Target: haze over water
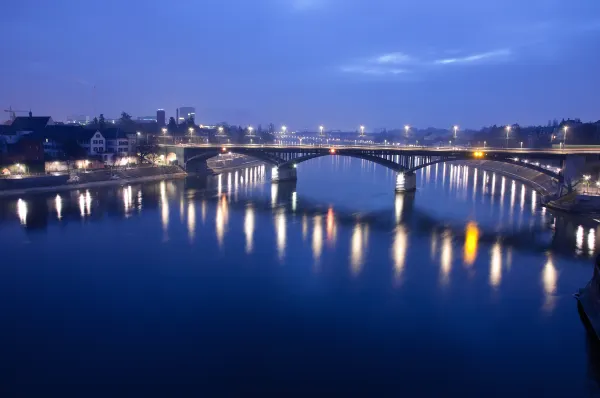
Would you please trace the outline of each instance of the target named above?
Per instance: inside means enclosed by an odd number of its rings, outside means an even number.
[[[0,316],[5,327],[0,332],[6,392],[25,394],[82,392],[82,385],[102,385],[101,391],[172,392],[196,391],[197,395],[224,396],[254,393],[331,393],[370,396],[517,396],[576,397],[597,394],[600,377],[598,346],[589,339],[571,295],[590,280],[598,230],[596,221],[557,216],[539,205],[539,195],[518,181],[478,169],[449,163],[430,166],[417,173],[417,193],[394,194],[395,173],[377,164],[332,155],[298,165],[298,183],[269,183],[269,166],[244,169],[205,179],[197,177],[132,186],[83,190],[0,201],[0,236],[3,259],[0,269],[0,302],[6,303]]]

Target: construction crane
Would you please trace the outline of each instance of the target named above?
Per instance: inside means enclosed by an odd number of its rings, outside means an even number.
[[[15,120],[16,118],[16,113],[26,113],[31,111],[15,110],[13,110],[12,107],[11,108],[10,105],[8,110],[4,110],[4,112],[8,112],[10,114],[10,118],[11,122]]]

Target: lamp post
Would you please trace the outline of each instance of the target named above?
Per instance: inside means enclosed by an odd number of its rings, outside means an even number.
[[[506,128],[506,148],[508,148],[509,134],[511,130],[511,126],[507,125]]]
[[[163,126],[162,131],[164,139],[163,140],[166,145],[166,138],[167,132],[167,128],[164,128]]]
[[[405,131],[405,136],[408,137],[408,132],[409,134],[410,127],[409,125],[405,125],[404,127]]]
[[[486,146],[486,142],[484,139],[483,147],[485,150]]]
[[[193,140],[194,127],[193,129],[193,127],[189,127],[188,132],[189,130],[190,136],[190,142],[194,141]]]
[[[364,134],[365,126],[363,125],[360,126],[360,132],[361,130],[360,135],[362,137],[364,137]]]
[[[523,149],[523,141],[521,141],[520,144],[520,148]]]
[[[563,149],[565,148],[566,140],[567,136],[568,126],[565,125],[563,128],[564,129],[563,144]]]
[[[458,139],[457,138],[457,132],[459,128],[456,124],[453,128],[454,130],[454,140]]]
[[[282,132],[285,136],[286,130],[287,132],[287,127],[285,125],[283,126],[282,127]]]
[[[591,176],[589,175],[584,175],[583,177],[586,184],[586,193],[588,193],[589,189],[589,182],[591,178]]]
[[[324,126],[321,125],[320,127],[319,125],[320,135],[323,136]]]

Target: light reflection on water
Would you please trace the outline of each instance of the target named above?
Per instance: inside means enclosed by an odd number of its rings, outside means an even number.
[[[442,240],[440,262],[441,279],[440,280],[443,285],[449,284],[450,280],[450,274],[452,269],[453,253],[452,240],[452,236],[450,231],[445,231],[442,235]]]
[[[280,209],[277,213],[275,217],[276,238],[277,244],[277,249],[279,260],[283,262],[285,256],[286,240],[286,214],[284,210]]]
[[[364,161],[331,163],[330,167],[341,170],[354,164],[364,165],[356,174],[367,180],[373,175],[378,179],[372,196],[365,187],[344,189],[329,175],[326,188],[311,186],[309,163],[300,167],[298,184],[269,184],[263,168],[250,168],[213,177],[209,180],[193,179],[127,186],[122,188],[80,191],[50,196],[43,200],[28,197],[6,201],[6,218],[0,218],[0,234],[3,230],[32,232],[42,224],[49,231],[58,226],[85,236],[107,220],[101,215],[120,216],[114,241],[138,234],[144,238],[139,246],[132,239],[132,255],[160,249],[190,265],[169,272],[179,272],[183,269],[201,272],[224,258],[227,264],[256,261],[254,272],[270,272],[273,262],[280,265],[271,277],[284,277],[294,281],[294,289],[301,289],[306,280],[312,280],[311,288],[323,294],[348,278],[354,286],[379,293],[393,285],[393,292],[404,300],[400,305],[389,298],[393,310],[384,314],[390,318],[411,319],[405,301],[424,310],[442,330],[458,328],[467,341],[473,332],[456,320],[468,318],[488,327],[501,320],[495,314],[512,312],[516,300],[531,320],[540,314],[557,322],[544,330],[554,339],[553,327],[572,324],[573,319],[554,318],[569,312],[560,305],[571,305],[570,296],[592,273],[583,266],[595,252],[597,225],[553,215],[538,203],[539,195],[522,184],[507,177],[465,166],[438,164],[423,169],[416,194],[393,194],[394,174]],[[427,302],[444,307],[452,321],[448,323]],[[202,249],[203,263],[189,262],[198,254],[185,251],[190,247]],[[318,195],[330,195],[332,191],[347,201],[322,200]],[[179,206],[182,223],[170,219]],[[217,281],[224,284],[237,270],[229,267],[230,274]],[[245,285],[265,287],[265,282],[253,280]],[[372,208],[351,206],[356,202],[372,204]],[[386,304],[379,303],[374,311],[386,311]],[[494,334],[500,346],[504,337]],[[126,230],[128,235],[118,236],[119,230]],[[469,306],[477,301],[476,312]],[[438,290],[445,301],[435,297]],[[313,177],[323,174],[316,168]],[[163,236],[163,245],[154,245]],[[535,312],[528,306],[534,302]]]
[[[317,267],[319,264],[323,249],[323,238],[322,219],[322,215],[315,215],[313,218],[312,248],[313,258]]]
[[[542,276],[543,285],[545,293],[545,297],[544,310],[551,313],[554,308],[556,298],[555,294],[557,289],[558,273],[554,265],[551,255],[548,255],[546,263],[544,266]]]
[[[472,222],[469,222],[466,227],[466,232],[464,248],[464,261],[465,265],[470,266],[475,262],[477,255],[479,235],[480,233],[476,223]]]
[[[351,240],[351,249],[350,262],[353,276],[356,276],[360,274],[363,264],[364,260],[364,256],[366,249],[364,246],[363,231],[363,226],[358,222],[354,227]]]
[[[250,204],[246,209],[244,221],[244,229],[246,240],[246,245],[245,249],[247,254],[252,253],[253,249],[253,244],[255,216],[253,207]]]
[[[57,218],[59,221],[62,217],[62,200],[61,196],[57,194],[56,198],[55,199],[55,204],[57,216]]]
[[[188,204],[187,222],[188,230],[188,234],[190,242],[193,242],[195,237],[196,223],[196,205],[194,201],[189,201]]]
[[[490,267],[490,285],[497,288],[500,284],[502,279],[502,249],[499,241],[493,245],[491,250]]]
[[[408,199],[411,206],[406,206],[407,194],[395,194],[393,202],[395,225],[411,221],[405,217],[413,211],[413,202],[420,206],[427,204],[422,210],[426,212],[432,211],[432,222],[438,217],[454,217],[455,209],[460,213],[465,207],[458,206],[449,212],[434,214],[446,202],[433,201],[434,207],[428,207],[427,202],[419,203],[420,196],[424,196],[431,187],[440,195],[440,191],[463,198],[467,206],[472,206],[463,219],[464,233],[463,261],[466,266],[472,266],[477,260],[478,242],[483,230],[501,232],[505,227],[522,229],[524,220],[528,221],[528,228],[535,230],[546,228],[547,212],[545,207],[538,207],[538,194],[521,183],[508,178],[474,168],[471,174],[470,167],[443,163],[427,167],[421,172],[424,184],[427,174],[433,168],[442,170],[438,176],[442,183],[436,188],[436,172],[431,177],[430,184],[420,186],[423,191]],[[225,173],[229,195],[223,192],[223,174],[214,177],[219,204],[215,210],[215,233],[219,247],[223,245],[227,229],[229,201],[248,201],[245,197],[237,198],[240,192],[252,193],[257,187],[264,187],[267,177],[262,166]],[[283,226],[289,222],[286,213],[290,211],[303,213],[303,200],[295,188],[281,195],[281,190],[286,189],[284,184],[267,184],[270,194],[270,205],[276,213],[274,219],[277,236],[276,244],[280,259],[285,249],[287,235]],[[313,249],[315,260],[321,256],[323,240],[330,247],[334,247],[337,239],[338,227],[335,208],[328,205],[326,212],[313,216]],[[452,247],[453,233],[461,229],[461,220],[451,223],[451,229],[441,233],[433,231],[430,243],[431,256],[435,258],[439,240],[441,244],[440,262],[444,281],[449,280],[452,264],[453,251]],[[168,239],[170,215],[173,197],[178,197],[181,221],[186,220],[185,201],[183,194],[175,194],[178,189],[173,181],[160,181],[159,186],[159,204],[164,237]],[[595,253],[596,229],[578,225],[571,239],[574,244],[574,254],[592,257]],[[120,193],[125,217],[130,216],[135,208],[141,215],[143,191],[142,187],[129,185],[122,188]],[[79,216],[83,218],[92,214],[92,194],[89,189],[78,193]],[[190,242],[194,240],[196,229],[196,205],[190,202],[195,200],[192,195],[187,204],[187,223]],[[65,211],[70,212],[69,196],[56,195],[54,202],[54,211],[57,220],[63,219]],[[16,211],[21,225],[27,225],[31,205],[23,198],[17,200]],[[202,225],[206,224],[208,201],[202,197],[200,206]],[[302,214],[302,236],[305,240],[309,235],[309,220],[306,214]],[[252,207],[248,216],[248,227],[253,226],[256,208]],[[516,191],[520,191],[519,210],[515,219]],[[527,191],[530,195],[530,211],[525,209]],[[367,170],[371,170],[370,162],[361,161]],[[550,217],[552,228],[556,230],[555,217]],[[252,242],[247,244],[247,252],[252,253]],[[466,191],[471,191],[473,195],[461,196]],[[390,180],[394,178],[393,173],[385,176]],[[368,221],[357,233],[368,227]],[[355,249],[352,258],[359,259]],[[503,210],[505,205],[509,210],[508,215]],[[99,200],[97,206],[107,205]],[[508,196],[506,183],[510,184]],[[494,212],[493,208],[498,208],[499,212]],[[478,190],[479,183],[483,189]],[[502,274],[495,271],[494,275]],[[446,173],[448,167],[451,173]]]
[[[404,226],[398,225],[395,230],[393,246],[392,247],[392,255],[394,263],[394,270],[395,280],[397,284],[401,279],[402,275],[405,265],[406,256],[406,252],[408,244],[408,235],[406,230]]]
[[[22,225],[26,225],[27,221],[27,213],[28,211],[27,204],[24,200],[20,199],[19,199],[17,203],[17,211],[20,222]]]

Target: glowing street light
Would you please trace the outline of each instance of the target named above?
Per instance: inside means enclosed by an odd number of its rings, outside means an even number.
[[[410,126],[409,125],[405,125],[404,127],[406,136],[408,136],[409,130],[410,130]]]
[[[591,177],[590,175],[583,175],[583,178],[586,184],[586,193],[587,193],[589,189],[589,185]]]
[[[563,146],[564,149],[566,142],[568,127],[568,126],[565,125],[563,129],[564,129]]]
[[[523,149],[523,141],[521,141],[520,144],[521,149]]]
[[[219,126],[218,129],[219,134],[222,134],[224,130],[222,126]]]
[[[459,128],[456,124],[453,128],[454,130],[454,138],[456,141],[457,137],[457,132]]]
[[[483,149],[484,148],[485,150],[486,147],[486,143],[488,142],[484,141]]]
[[[190,134],[190,142],[192,141],[194,132],[194,128],[193,127],[189,127],[188,130]]]
[[[361,125],[360,128],[361,133],[359,134],[362,136],[364,136],[365,126],[363,125]]]
[[[323,135],[324,128],[325,127],[321,125],[320,127],[319,125],[320,135]]]
[[[506,148],[508,148],[508,146],[509,134],[511,130],[511,126],[509,125],[507,125],[506,128]]]
[[[282,125],[282,131],[285,135],[287,129],[288,128],[284,125],[283,127]]]

